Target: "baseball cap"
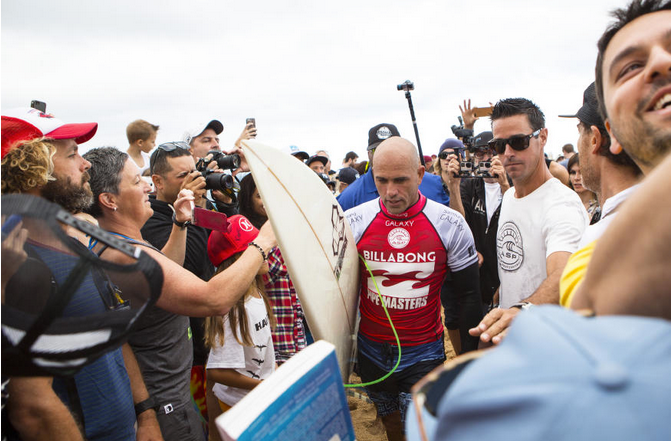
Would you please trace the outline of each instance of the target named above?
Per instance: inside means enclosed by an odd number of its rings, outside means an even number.
[[[559,117],[568,118],[577,118],[582,122],[590,126],[594,125],[601,128],[605,127],[603,118],[601,116],[598,109],[598,103],[595,90],[595,84],[593,81],[585,90],[583,96],[583,106],[577,111],[575,115],[559,115]]]
[[[319,155],[315,155],[310,157],[309,157],[307,161],[306,160],[306,165],[310,166],[309,165],[314,162],[317,161],[321,162],[325,167],[328,162],[328,158]]]
[[[391,124],[383,123],[384,124],[379,124],[373,127],[369,130],[368,143],[367,151],[375,149],[383,141],[393,136],[400,136],[399,132],[395,125]]]
[[[258,236],[259,232],[245,216],[239,215],[235,215],[228,218],[229,228],[228,232],[212,231],[208,240],[208,255],[212,264],[217,267],[228,258],[240,252],[244,251],[248,248],[248,244]]]
[[[184,132],[183,137],[183,141],[189,144],[196,137],[202,134],[206,129],[211,128],[218,135],[223,132],[224,128],[223,124],[217,120],[212,120],[208,123],[200,123],[196,124],[189,129]]]
[[[62,120],[33,108],[25,107],[10,109],[2,113],[2,147],[1,156],[4,157],[9,150],[19,142],[42,137],[58,140],[74,139],[77,144],[81,144],[91,139],[96,134],[98,123],[80,123],[66,124]]]
[[[299,149],[300,148],[294,145],[292,145],[287,147],[282,150],[283,152],[291,155],[296,157],[302,161],[304,161],[309,158],[309,154],[306,152]]]
[[[473,142],[473,146],[477,148],[484,147],[488,147],[488,142],[493,139],[493,133],[490,131],[484,131],[474,137]]]
[[[435,420],[424,426],[431,440],[509,438],[525,441],[547,439],[557,441],[607,439],[611,441],[636,439],[657,440],[667,439],[671,429],[671,421],[668,417],[668,399],[671,389],[668,379],[668,367],[671,363],[671,322],[657,318],[626,316],[583,317],[570,310],[556,306],[538,306],[519,314],[500,346],[489,350],[478,359],[471,362],[455,375],[445,371],[451,382],[441,384],[435,407],[430,402],[431,390],[426,392],[427,402],[419,409],[423,421],[435,415]],[[408,440],[417,440],[419,426],[415,404],[407,419]]]
[[[347,167],[340,170],[336,179],[347,184],[351,184],[360,177],[359,173],[355,169],[351,167]]]
[[[450,148],[451,149],[464,149],[465,147],[462,141],[459,140],[455,138],[447,138],[441,146],[439,150],[439,153],[446,149]]]

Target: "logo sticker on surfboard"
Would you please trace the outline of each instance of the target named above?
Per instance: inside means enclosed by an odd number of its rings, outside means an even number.
[[[407,246],[410,240],[410,235],[406,229],[402,228],[394,228],[389,232],[388,237],[388,241],[389,245],[396,249],[401,249]]]
[[[339,280],[341,273],[348,241],[345,232],[345,221],[344,216],[340,214],[340,210],[339,205],[333,203],[332,208],[332,247],[333,255],[338,257],[334,270],[335,277]]]

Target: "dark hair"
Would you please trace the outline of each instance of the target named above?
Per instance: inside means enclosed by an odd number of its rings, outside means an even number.
[[[599,105],[599,110],[604,120],[608,117],[604,102],[602,74],[603,76],[603,68],[604,54],[610,42],[617,32],[629,23],[638,18],[644,15],[664,10],[671,10],[671,1],[667,0],[634,0],[625,8],[619,8],[612,11],[611,14],[615,19],[601,36],[597,44],[598,52],[595,70],[595,80],[596,92]]]
[[[574,151],[574,147],[572,144],[568,143],[569,144],[565,144],[562,148],[562,151],[568,153],[573,153]]]
[[[159,126],[152,124],[140,119],[138,119],[130,123],[127,127],[126,131],[128,142],[131,144],[139,140],[148,140],[150,136],[154,134],[159,130]]]
[[[157,148],[152,154],[150,158],[150,173],[164,176],[164,174],[172,170],[167,158],[175,158],[185,156],[191,156],[190,150],[180,148],[176,148],[171,151],[167,151]]]
[[[121,174],[128,158],[127,154],[113,147],[101,147],[90,150],[82,157],[91,163],[91,167],[89,171],[90,179],[89,183],[93,194],[93,204],[85,211],[89,214],[97,218],[102,216],[102,210],[99,204],[99,198],[100,194],[105,193],[118,194],[121,178]]]
[[[545,126],[545,118],[543,113],[538,106],[528,99],[522,98],[510,98],[498,101],[494,107],[491,116],[492,123],[498,119],[510,117],[523,114],[527,116],[528,119],[533,131],[544,128]]]
[[[353,151],[351,151],[347,153],[344,159],[345,163],[347,161],[354,160],[358,159],[359,155],[355,152]]]
[[[259,230],[267,220],[267,217],[256,213],[253,208],[253,198],[254,192],[257,188],[252,175],[248,173],[242,180],[240,184],[240,190],[238,194],[239,208],[239,213],[244,216]]]
[[[605,127],[595,125],[598,129],[602,139],[598,154],[607,158],[611,162],[616,165],[629,168],[633,172],[635,176],[639,176],[643,173],[639,167],[627,153],[623,149],[619,154],[615,154],[610,151],[611,139],[609,134]],[[583,131],[591,131],[591,126],[581,121],[579,123]]]
[[[358,172],[360,176],[363,176],[366,172],[367,167],[368,165],[368,161],[362,161],[354,164],[352,167],[353,168]]]

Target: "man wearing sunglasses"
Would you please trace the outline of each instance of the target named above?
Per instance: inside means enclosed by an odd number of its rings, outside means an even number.
[[[569,257],[577,248],[578,243],[588,223],[587,215],[577,195],[551,175],[545,162],[543,152],[548,136],[543,113],[533,102],[522,98],[500,100],[495,106],[491,115],[493,138],[488,144],[498,155],[514,185],[504,194],[501,206],[497,239],[500,284],[499,291],[499,308],[492,310],[477,327],[470,330],[471,335],[480,337],[482,342],[498,344],[502,339],[505,331],[518,312],[535,304],[559,303],[559,279]]]
[[[359,179],[349,186],[347,191],[340,194],[337,198],[338,201],[344,211],[374,199],[379,196],[374,179],[374,170],[373,160],[376,149],[380,143],[391,137],[401,137],[396,125],[384,123],[372,127],[369,131],[367,152],[369,160],[367,172]],[[420,184],[419,189],[425,197],[447,206],[449,203],[449,197],[443,188],[441,178],[432,174],[425,174]]]

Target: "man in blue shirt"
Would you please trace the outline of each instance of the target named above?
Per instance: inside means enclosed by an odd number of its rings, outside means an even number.
[[[344,211],[379,197],[375,184],[373,174],[373,158],[375,150],[381,142],[393,136],[401,136],[395,125],[383,123],[375,126],[369,130],[369,136],[367,152],[369,157],[368,172],[348,186],[346,190],[336,198]],[[440,177],[432,174],[425,173],[419,186],[419,191],[428,198],[449,207],[449,197],[443,189],[442,182]]]

